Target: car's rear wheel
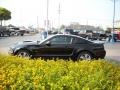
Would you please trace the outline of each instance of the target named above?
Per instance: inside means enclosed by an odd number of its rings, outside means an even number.
[[[21,50],[17,52],[17,56],[20,57],[30,58],[30,53],[26,50]]]
[[[79,56],[78,54],[77,60],[91,60],[93,58],[91,53],[90,53],[86,51],[79,53]]]

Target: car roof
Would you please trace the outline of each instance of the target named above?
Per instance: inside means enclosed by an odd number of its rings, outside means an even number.
[[[92,41],[88,40],[87,40],[84,38],[76,35],[66,34],[54,34],[56,35],[52,35],[45,39],[40,43],[42,43],[47,40],[53,37],[58,36],[68,36],[72,37],[79,38],[83,39],[89,42],[90,42],[94,43]]]
[[[55,34],[57,35],[53,35],[53,37],[56,36],[69,36],[79,38],[86,40],[86,39],[82,37],[77,35],[67,34]],[[87,40],[88,41],[92,42],[93,41]]]
[[[84,38],[81,37],[76,35],[66,34],[55,34],[57,35],[53,35],[53,37],[56,36],[67,36],[76,37],[84,39]]]

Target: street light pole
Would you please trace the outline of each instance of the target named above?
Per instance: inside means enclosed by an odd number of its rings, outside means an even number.
[[[58,33],[60,33],[60,15],[61,11],[60,8],[60,4],[59,2],[59,7],[58,12],[59,16],[58,17]]]
[[[114,34],[115,24],[115,12],[116,0],[114,0],[113,13],[113,25],[112,29],[113,27],[112,32],[112,38],[111,42],[115,42],[114,38]]]
[[[37,28],[39,31],[39,24],[38,15],[37,18]]]

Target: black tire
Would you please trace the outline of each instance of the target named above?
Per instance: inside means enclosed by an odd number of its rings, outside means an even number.
[[[18,51],[16,55],[19,57],[31,58],[31,56],[29,52],[30,51],[25,50],[21,50],[19,51]]]
[[[82,51],[84,52],[80,52],[77,58],[77,60],[89,60],[93,59],[93,57],[91,53],[87,51]]]

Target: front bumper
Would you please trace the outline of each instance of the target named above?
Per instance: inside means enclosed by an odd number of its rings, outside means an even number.
[[[14,50],[11,48],[9,48],[8,54],[10,55],[14,55]]]

